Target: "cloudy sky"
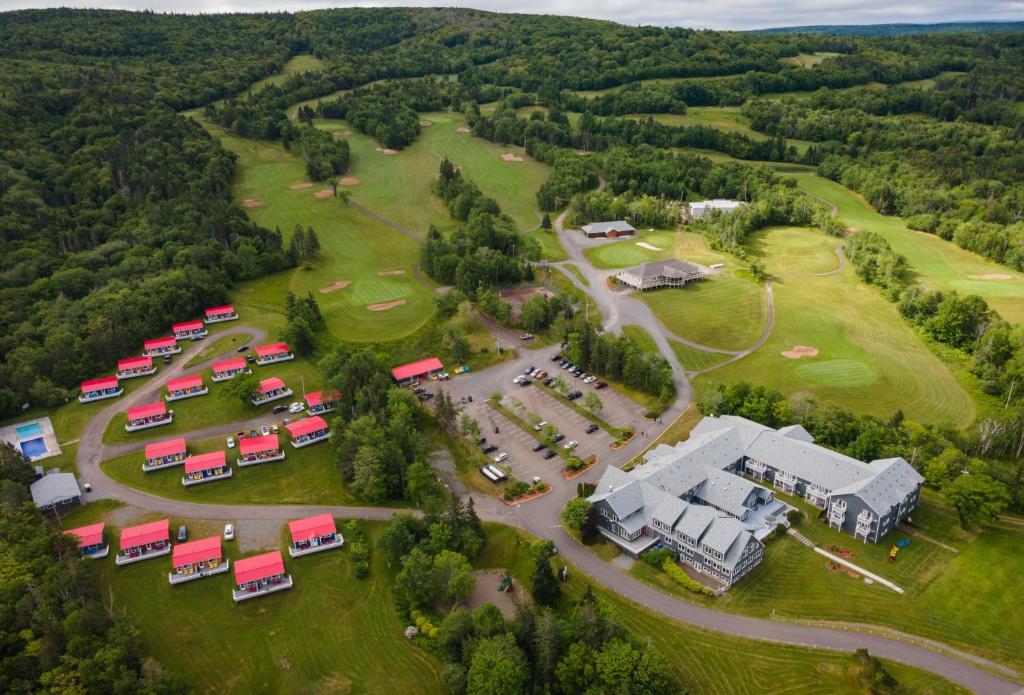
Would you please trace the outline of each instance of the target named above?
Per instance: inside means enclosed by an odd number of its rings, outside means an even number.
[[[494,11],[572,15],[612,20],[629,24],[650,24],[725,29],[741,29],[820,24],[926,23],[965,20],[1024,20],[1024,0],[902,0],[777,0],[770,2],[758,0],[567,0],[402,0],[396,3],[385,0],[357,0],[346,2],[327,0],[110,0],[0,0],[0,10],[40,7],[69,6],[135,9],[197,13],[279,10],[291,11],[344,6],[427,6],[448,5],[465,6]]]

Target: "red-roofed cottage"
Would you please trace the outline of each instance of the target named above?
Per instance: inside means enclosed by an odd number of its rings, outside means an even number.
[[[117,372],[118,379],[126,379],[135,377],[152,375],[157,369],[153,362],[152,357],[148,356],[129,358],[118,361]]]
[[[225,305],[223,306],[213,307],[205,309],[205,323],[207,324],[235,320],[239,318],[232,305]]]
[[[231,358],[216,362],[212,366],[213,372],[212,381],[217,382],[230,380],[240,373],[251,373],[251,369],[248,367],[245,359],[241,357]]]
[[[119,387],[118,376],[111,376],[98,379],[83,381],[81,384],[81,394],[79,398],[80,403],[85,403],[120,396],[123,392],[123,387]]]
[[[255,394],[252,396],[251,401],[254,405],[260,405],[291,396],[293,392],[279,377],[272,377],[260,381]]]
[[[235,564],[235,582],[238,588],[233,591],[233,598],[236,602],[273,592],[291,588],[292,580],[285,570],[283,559],[279,551],[274,551],[264,554],[239,560]]]
[[[114,558],[117,565],[128,564],[150,558],[165,555],[171,552],[169,529],[169,518],[123,529],[120,538],[120,553]]]
[[[328,439],[330,433],[328,424],[324,419],[318,416],[312,416],[284,425],[288,431],[294,448],[299,448]]]
[[[443,372],[443,366],[439,359],[433,357],[415,362],[395,367],[391,370],[393,378],[398,384],[403,385],[411,383],[415,381],[428,379],[433,376]]]
[[[142,467],[144,472],[180,465],[184,463],[187,453],[187,444],[185,438],[177,438],[145,445],[145,460]]]
[[[212,536],[194,541],[175,545],[173,549],[172,560],[172,571],[168,575],[168,580],[172,585],[189,581],[199,578],[228,571],[230,564],[230,560],[224,559],[219,536]]]
[[[182,484],[187,487],[193,485],[223,478],[231,478],[232,470],[226,462],[226,455],[223,450],[214,452],[189,456],[185,461],[184,469],[185,475],[182,479]]]
[[[168,336],[144,341],[144,355],[151,357],[155,357],[164,355],[177,354],[181,352],[181,348],[177,343],[177,339],[173,336]]]
[[[285,361],[294,359],[294,355],[289,350],[287,344],[283,342],[275,343],[256,347],[256,363],[260,365],[265,365],[277,362]]]
[[[175,337],[180,340],[191,339],[197,337],[204,337],[209,334],[202,321],[198,320],[194,320],[172,324],[172,331]]]
[[[199,373],[169,380],[166,385],[167,391],[165,398],[168,401],[180,400],[193,397],[205,395],[208,393],[208,389],[203,383],[202,377]]]
[[[109,552],[109,548],[104,539],[104,535],[105,523],[101,522],[91,525],[68,530],[63,533],[73,536],[78,539],[80,548],[84,557],[92,559],[98,559],[105,558]]]
[[[173,411],[169,411],[163,401],[152,403],[127,409],[127,416],[126,431],[131,432],[171,423],[173,419]]]
[[[310,415],[314,415],[329,412],[336,410],[341,394],[335,390],[325,392],[314,392],[308,393],[305,397],[307,407],[307,411]]]
[[[292,557],[297,557],[337,547],[341,547],[344,541],[342,535],[337,532],[334,518],[326,513],[302,519],[289,522],[289,528],[293,545],[289,546],[289,552]]]
[[[238,442],[239,450],[239,455],[237,462],[239,466],[247,466],[267,462],[278,461],[285,458],[285,453],[280,446],[278,434],[270,434],[265,436],[249,437],[240,438]]]

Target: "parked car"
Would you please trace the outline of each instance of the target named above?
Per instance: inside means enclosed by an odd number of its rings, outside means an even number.
[[[250,353],[246,355],[246,360],[251,363],[255,363],[255,356],[251,353]]]
[[[529,366],[524,370],[523,374],[525,375],[529,375],[534,371],[534,367],[533,366]]]
[[[548,377],[548,373],[546,370],[540,369],[539,369],[537,375],[536,373],[536,378],[543,379]]]
[[[294,414],[301,413],[305,409],[305,405],[300,402],[294,402],[288,406],[288,413]]]
[[[542,455],[543,459],[548,460],[552,459],[557,455],[555,451],[548,449]]]
[[[541,451],[547,447],[547,445],[542,442],[538,442],[533,445],[532,449],[535,453]]]
[[[488,454],[492,452],[497,450],[497,446],[493,444],[487,444],[482,447],[482,451],[484,454]]]
[[[598,381],[594,384],[594,388],[598,390],[602,389],[606,387],[607,387],[607,383],[604,381]]]
[[[541,372],[540,368],[536,368],[531,372],[530,376],[534,378],[538,378]]]
[[[569,361],[562,359],[559,363],[559,367],[565,369],[569,365]]]
[[[235,441],[234,437],[230,436],[228,436],[226,440],[226,445],[228,449],[231,449],[235,447]]]
[[[482,445],[486,443],[488,441],[487,440],[486,436],[479,436],[477,440],[477,443]]]
[[[553,443],[557,443],[565,439],[565,435],[559,432],[552,438]]]
[[[92,488],[90,483],[86,482],[84,482],[82,488],[85,493],[90,493],[92,492]]]
[[[273,408],[272,412],[275,414],[282,413],[288,410],[288,406],[282,405],[278,405]]]
[[[184,542],[187,538],[187,526],[183,524],[180,525],[178,530],[177,537],[178,542]]]
[[[554,377],[548,377],[542,381],[543,384],[550,387],[554,382],[555,381]]]
[[[247,437],[254,438],[258,436],[258,431],[255,429],[251,429]]]
[[[570,440],[563,445],[563,448],[567,450],[572,450],[578,446],[578,442],[575,440]]]
[[[560,354],[556,354],[550,358],[550,361],[555,362],[559,362],[563,359],[561,355]]]
[[[585,384],[589,384],[593,383],[597,381],[597,377],[592,375],[588,375],[587,377],[583,379],[583,380]]]
[[[279,432],[279,426],[275,424],[271,426],[271,431],[276,434],[277,433]]]
[[[270,432],[269,426],[265,425],[263,425],[260,430],[261,435],[263,436],[267,436],[271,433]]]
[[[205,339],[206,336],[201,334],[197,334],[199,335],[192,336],[191,339],[192,342],[197,342]]]
[[[591,434],[599,430],[599,426],[597,424],[591,423],[585,429],[586,434]]]
[[[224,539],[229,541],[234,539],[234,529],[233,524],[226,524],[224,528]]]
[[[541,431],[544,427],[548,425],[548,421],[540,421],[540,422],[534,425],[534,430],[537,431]]]
[[[169,355],[165,355],[164,354],[163,359],[164,364],[170,364],[171,362],[171,358]]]
[[[524,375],[518,375],[512,380],[513,384],[518,384],[526,378],[526,376]]]
[[[494,463],[501,463],[505,461],[509,458],[507,453],[503,452],[494,457]]]
[[[532,385],[533,381],[528,378],[524,378],[520,383],[520,386],[524,387]]]
[[[575,367],[572,371],[573,376],[578,377],[579,377],[584,373],[581,367]]]
[[[241,345],[237,350],[238,353],[242,353],[247,351],[251,348],[247,345]]]
[[[520,340],[523,341],[528,341],[533,339],[535,335],[528,333],[524,333],[520,335]]]

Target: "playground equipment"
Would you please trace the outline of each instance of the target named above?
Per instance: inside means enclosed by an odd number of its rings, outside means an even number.
[[[513,583],[511,575],[502,575],[501,581],[498,587],[498,592],[511,592],[513,587]]]
[[[912,541],[909,539],[903,539],[899,541],[891,548],[887,561],[891,563],[895,562],[896,557],[900,550],[910,545]]]

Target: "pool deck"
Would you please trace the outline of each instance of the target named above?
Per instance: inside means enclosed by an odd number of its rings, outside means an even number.
[[[0,440],[7,441],[19,449],[22,442],[42,439],[47,449],[46,453],[29,459],[33,462],[60,455],[61,451],[55,431],[48,416],[11,425],[0,427]],[[39,432],[29,435],[19,436],[18,429],[37,423]]]

